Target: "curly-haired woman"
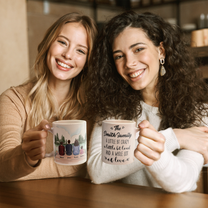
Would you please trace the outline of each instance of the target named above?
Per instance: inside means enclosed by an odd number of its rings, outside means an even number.
[[[126,183],[148,186],[161,187],[166,191],[175,192],[193,191],[196,187],[196,184],[199,174],[204,162],[208,162],[208,151],[207,147],[208,135],[208,128],[204,126],[203,119],[207,120],[207,106],[204,104],[207,100],[208,91],[205,83],[198,73],[193,59],[192,59],[185,41],[182,38],[182,32],[177,26],[173,26],[166,22],[159,16],[149,13],[139,14],[129,11],[112,18],[104,27],[97,40],[93,52],[91,65],[87,79],[88,85],[87,100],[88,98],[87,110],[92,118],[97,121],[92,134],[89,148],[88,171],[91,178],[94,183],[103,183],[121,179]],[[103,163],[101,159],[101,127],[98,122],[108,118],[113,118],[135,120],[140,128],[140,132],[135,150],[135,159],[133,163],[126,165],[112,165]],[[172,152],[177,149],[181,149],[174,155]]]
[[[51,152],[53,148],[52,135],[48,135],[47,131],[50,127],[49,122],[61,119],[83,119],[84,114],[83,101],[83,91],[81,86],[83,78],[88,68],[88,61],[90,58],[94,40],[97,34],[97,28],[94,20],[87,16],[76,13],[69,13],[58,19],[47,31],[42,41],[39,45],[37,58],[34,67],[35,73],[35,77],[20,86],[12,87],[3,93],[0,97],[0,177],[0,181],[10,181],[60,177],[81,176],[86,175],[86,164],[74,166],[62,166],[55,163],[53,157],[44,158],[45,154]]]

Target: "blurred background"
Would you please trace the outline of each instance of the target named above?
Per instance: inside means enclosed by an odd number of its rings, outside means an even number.
[[[34,63],[37,52],[37,47],[44,35],[48,27],[61,16],[67,13],[76,11],[94,18],[100,28],[102,27],[103,23],[114,16],[126,10],[132,9],[137,12],[149,11],[160,15],[172,24],[177,24],[183,29],[190,45],[190,50],[192,50],[195,56],[200,62],[200,69],[205,79],[208,78],[208,0],[47,0],[0,0],[0,62],[1,66],[0,71],[0,94],[8,88],[22,83],[28,79],[32,74],[32,67]]]

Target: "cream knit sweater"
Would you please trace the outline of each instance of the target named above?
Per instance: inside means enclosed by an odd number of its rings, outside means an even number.
[[[89,175],[93,183],[100,184],[114,181],[121,180],[125,183],[145,186],[158,187],[163,189],[169,192],[173,192],[178,193],[188,191],[192,191],[196,189],[196,184],[201,170],[203,166],[204,160],[201,154],[192,151],[186,150],[179,150],[176,156],[172,152],[180,147],[176,137],[172,129],[170,128],[160,132],[165,136],[166,140],[165,147],[165,151],[161,155],[161,157],[158,161],[154,162],[152,166],[146,167],[139,161],[135,157],[133,163],[126,165],[113,165],[102,162],[101,154],[102,150],[101,144],[102,126],[96,125],[93,130],[90,143],[88,154],[89,154],[88,159],[87,166]],[[154,127],[156,129],[158,129],[160,124],[160,119],[158,109],[159,108],[150,106],[142,102],[142,106],[143,110],[142,115],[137,121],[137,124],[144,120],[148,120]],[[136,140],[136,145],[138,144]]]

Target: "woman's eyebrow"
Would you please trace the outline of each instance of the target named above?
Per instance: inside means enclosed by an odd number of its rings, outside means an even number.
[[[139,42],[134,44],[133,44],[129,46],[129,49],[131,49],[138,45],[145,44],[141,42]],[[123,51],[120,50],[115,50],[117,51],[113,51],[113,54],[118,53]]]
[[[113,54],[118,53],[123,51],[120,50],[115,50],[117,51],[113,51]]]
[[[140,42],[133,44],[128,48],[131,49],[138,45],[145,44],[143,42]]]
[[[71,41],[67,38],[67,37],[63,35],[59,35],[58,37],[61,37],[65,39],[69,42]],[[78,46],[85,48],[88,50],[88,47],[84,45],[79,44]]]

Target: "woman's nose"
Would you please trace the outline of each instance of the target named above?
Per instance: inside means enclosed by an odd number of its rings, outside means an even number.
[[[136,66],[137,60],[135,59],[137,58],[131,55],[127,55],[129,56],[126,56],[126,66],[127,68],[131,68],[135,66]]]
[[[73,55],[73,51],[69,48],[68,48],[64,50],[62,56],[67,59],[72,59]]]

